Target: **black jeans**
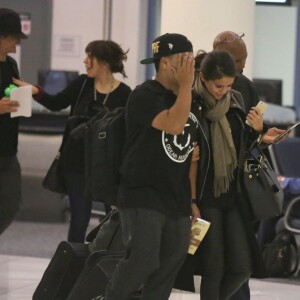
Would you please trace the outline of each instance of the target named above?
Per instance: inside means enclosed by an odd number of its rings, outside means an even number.
[[[251,272],[251,255],[248,241],[240,214],[236,206],[224,209],[218,208],[203,208],[201,211],[201,217],[206,220],[212,222],[208,232],[200,246],[199,251],[202,276],[200,292],[201,300],[223,300],[227,299],[238,290],[241,285],[249,279]]]
[[[177,274],[186,257],[189,243],[191,224],[190,217],[181,217],[167,216],[160,212],[154,210],[143,208],[131,208],[129,209],[120,209],[120,215],[123,235],[126,251],[126,257],[121,260],[114,272],[111,281],[106,290],[106,300],[124,300],[129,298],[132,293],[138,290],[143,286],[142,297],[143,300],[168,300]]]
[[[21,171],[19,162],[17,156],[7,157],[0,157],[0,235],[4,232],[7,227],[11,224],[15,216],[18,212],[20,208],[21,204]]]
[[[230,300],[250,300],[250,293],[249,280],[248,280],[230,297]]]
[[[70,223],[68,235],[68,241],[71,242],[81,243],[85,242],[85,238],[87,227],[88,227],[91,215],[92,202],[91,199],[86,199],[84,192],[84,175],[75,172],[73,173],[67,173],[65,176],[68,189],[68,194],[71,214],[71,218]]]

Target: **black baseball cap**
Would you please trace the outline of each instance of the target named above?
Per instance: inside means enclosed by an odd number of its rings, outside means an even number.
[[[172,33],[167,33],[165,34],[160,36],[155,39],[152,43],[152,51],[153,57],[144,59],[139,62],[142,64],[149,64],[154,63],[154,60],[161,59],[159,58],[164,57],[179,53],[186,52],[193,52],[193,48],[192,44],[188,39],[186,36],[180,34]]]
[[[18,15],[15,11],[5,8],[0,8],[0,35],[15,36],[17,36],[22,39],[27,39],[27,36],[22,32],[21,25],[21,20],[19,14]]]

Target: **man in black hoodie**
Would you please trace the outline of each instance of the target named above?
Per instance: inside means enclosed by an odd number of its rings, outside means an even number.
[[[12,82],[12,78],[19,78],[19,73],[17,65],[14,59],[7,55],[9,53],[15,53],[17,44],[23,39],[27,38],[21,29],[21,23],[19,15],[15,12],[9,9],[4,8],[0,8],[0,100],[0,187],[0,236],[10,224],[19,210],[21,202],[21,174],[20,165],[17,156],[19,122],[18,118],[12,118],[10,113],[17,111],[19,103],[11,100],[5,96],[5,90]]]
[[[195,196],[195,190],[191,187],[189,178],[191,165],[198,165],[192,163],[192,155],[195,144],[198,123],[195,115],[191,113],[192,96],[191,92],[194,74],[194,61],[192,44],[185,36],[171,33],[163,35],[155,39],[152,44],[153,57],[140,61],[144,64],[155,63],[156,75],[154,80],[148,80],[132,91],[127,104],[125,117],[126,133],[124,157],[121,169],[121,181],[117,203],[120,213],[123,235],[127,255],[119,263],[106,290],[106,295],[96,299],[115,300],[127,300],[131,294],[143,286],[143,299],[156,300],[165,300],[169,299],[175,278],[187,254],[191,225],[190,216],[199,217],[199,210],[192,200]]]

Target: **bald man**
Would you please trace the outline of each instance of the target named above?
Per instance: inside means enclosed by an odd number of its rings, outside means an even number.
[[[237,75],[233,84],[232,88],[238,91],[242,94],[245,104],[246,113],[252,108],[250,107],[256,106],[259,101],[259,99],[253,83],[252,81],[243,74],[243,70],[245,66],[248,54],[246,45],[242,38],[244,37],[244,33],[235,33],[231,31],[225,31],[218,34],[215,38],[213,44],[213,50],[224,50],[230,53],[234,59],[236,63],[237,71]],[[280,129],[274,127],[269,129],[266,133],[263,138],[263,142],[267,143],[271,143],[274,138],[284,131]]]

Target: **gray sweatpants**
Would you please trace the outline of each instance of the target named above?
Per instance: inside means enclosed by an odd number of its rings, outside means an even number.
[[[143,287],[142,300],[168,300],[171,293],[174,281],[179,270],[185,259],[187,253],[189,242],[191,222],[189,217],[171,217],[154,210],[143,208],[133,208],[131,209],[120,209],[120,213],[123,235],[127,255],[119,263],[106,290],[105,300],[126,300],[134,292]]]

